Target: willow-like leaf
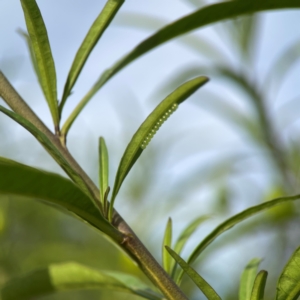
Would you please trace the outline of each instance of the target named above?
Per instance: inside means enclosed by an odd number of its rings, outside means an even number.
[[[170,274],[171,266],[171,258],[168,252],[167,251],[165,246],[171,247],[172,241],[172,220],[173,219],[169,218],[167,223],[164,235],[162,247],[162,264],[165,271],[169,274]]]
[[[263,300],[264,296],[265,285],[266,283],[268,272],[264,270],[261,270],[257,275],[255,279],[252,291],[250,300]]]
[[[105,198],[105,194],[107,190],[109,185],[108,181],[109,177],[109,158],[107,149],[104,138],[100,136],[99,143],[99,177],[100,197],[102,204],[102,206],[105,211],[106,205],[107,198],[106,200]]]
[[[38,129],[30,122],[21,116],[7,109],[0,105],[0,110],[9,117],[18,123],[30,132],[42,145],[47,151],[70,177],[82,190],[84,192],[88,195],[90,195],[92,200],[92,195],[88,188],[84,182],[81,178],[73,169],[50,140],[47,136]]]
[[[212,300],[221,300],[220,296],[219,296],[213,288],[202,278],[200,274],[199,274],[190,266],[174,251],[169,247],[167,245],[166,248],[167,250],[174,259],[181,267],[183,270],[193,281],[199,288],[207,298],[207,299]]]
[[[55,127],[57,129],[59,125],[59,118],[57,96],[56,78],[56,74],[55,67],[49,42],[46,28],[40,11],[35,0],[21,0],[21,2],[32,47],[35,57],[38,70],[38,74],[37,75],[41,84],[42,89],[49,106]]]
[[[200,216],[191,222],[182,232],[175,243],[174,247],[174,251],[179,254],[180,254],[185,245],[191,236],[197,229],[201,224],[209,218],[208,216]],[[171,276],[172,274],[172,278],[174,278],[177,264],[175,263],[170,264],[172,265],[171,269],[172,271]]]
[[[284,268],[284,269],[278,281],[277,288],[276,300],[297,300],[300,295],[300,247],[296,249],[296,250],[293,254]]]
[[[286,197],[282,197],[268,201],[258,205],[249,208],[239,213],[228,219],[215,228],[195,249],[190,256],[188,260],[188,264],[192,264],[205,249],[218,237],[225,232],[244,220],[262,211],[280,204],[290,201],[300,200],[300,195],[296,195],[294,196]],[[183,273],[178,276],[177,283],[180,283]]]
[[[119,71],[136,59],[156,47],[172,39],[198,28],[234,17],[269,10],[293,8],[300,8],[300,4],[299,0],[265,0],[263,1],[233,1],[223,2],[207,6],[166,26],[142,42],[110,68],[105,71],[76,107],[64,125],[64,129],[67,130],[71,125],[84,107],[88,102],[107,81]]]
[[[241,276],[239,292],[239,300],[250,300],[253,287],[255,279],[257,274],[257,270],[261,260],[260,258],[254,258],[248,263],[243,272]]]
[[[110,217],[112,216],[114,200],[122,184],[128,173],[136,161],[148,144],[156,132],[172,112],[176,110],[178,106],[199,88],[207,82],[209,78],[201,76],[191,80],[185,83],[179,87],[162,101],[152,112],[141,125],[133,136],[126,149],[121,159],[117,172],[113,190],[110,208]]]
[[[54,293],[66,291],[94,289],[106,289],[115,291],[124,292],[139,296],[146,299],[155,300],[161,300],[164,298],[153,291],[136,277],[118,272],[111,272],[99,271],[74,262],[67,262],[69,263],[52,264],[45,268],[38,269],[22,276],[9,280],[3,287],[0,294],[3,300],[13,300],[20,299],[27,300]]]
[[[93,226],[106,233],[117,238],[118,240],[122,240],[121,234],[110,224],[102,216],[86,194],[81,191],[73,182],[57,174],[44,171],[21,164],[15,161],[0,157],[0,194],[15,195],[32,199],[39,199],[66,209],[78,216],[83,220],[89,223]]]
[[[101,12],[96,19],[90,28],[80,47],[77,52],[68,75],[65,85],[62,98],[59,106],[60,114],[62,110],[67,98],[70,94],[75,83],[84,65],[93,49],[97,43],[108,26],[111,22],[125,0],[108,0],[105,5]]]

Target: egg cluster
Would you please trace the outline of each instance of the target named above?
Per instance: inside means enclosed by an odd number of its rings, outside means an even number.
[[[141,145],[141,149],[145,149],[155,134],[161,126],[169,117],[178,107],[178,103],[174,103],[162,116],[157,122],[147,135]]]

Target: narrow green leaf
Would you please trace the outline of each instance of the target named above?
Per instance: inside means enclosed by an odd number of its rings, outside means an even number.
[[[59,123],[59,117],[57,97],[56,76],[55,66],[54,63],[48,38],[47,31],[42,17],[39,9],[37,5],[35,0],[21,0],[21,2],[32,47],[35,57],[37,65],[38,70],[38,74],[43,92],[48,103],[56,130],[58,129]]]
[[[167,250],[174,259],[181,267],[184,271],[193,281],[196,284],[206,297],[207,299],[212,300],[221,300],[220,296],[216,293],[216,292],[199,274],[191,267],[174,251],[169,247],[167,245],[166,248]]]
[[[278,281],[277,288],[276,300],[297,300],[300,295],[300,247],[296,249],[296,250],[293,254],[284,268],[282,273]]]
[[[261,260],[260,258],[254,258],[248,263],[243,272],[241,276],[239,292],[239,300],[250,300],[254,282],[255,280],[259,264],[260,264]]]
[[[137,278],[131,275],[119,273],[120,272],[109,272],[99,271],[74,262],[67,262],[69,263],[56,264],[52,264],[45,268],[38,269],[19,277],[9,280],[4,286],[1,291],[2,300],[11,300],[20,299],[27,300],[46,295],[58,292],[65,291],[93,289],[106,289],[138,295],[146,299],[155,300],[162,300],[163,297],[155,293],[147,286]]]
[[[255,279],[252,291],[250,300],[263,300],[264,296],[265,285],[266,283],[268,272],[263,270],[261,270],[257,275]]]
[[[171,268],[171,258],[167,251],[165,246],[171,247],[172,241],[172,220],[173,219],[169,218],[167,223],[164,235],[162,247],[162,264],[165,271],[169,274],[170,274]]]
[[[17,32],[24,38],[30,54],[31,64],[32,62],[33,67],[39,82],[42,87],[42,81],[41,76],[39,72],[39,70],[35,56],[35,55],[30,38],[28,34],[24,31],[20,29],[19,28]]]
[[[80,47],[77,52],[68,75],[65,85],[62,98],[59,107],[61,113],[67,98],[71,93],[73,87],[76,82],[79,75],[85,63],[93,49],[97,43],[108,26],[111,22],[125,0],[108,0],[100,13],[90,28]]]
[[[190,256],[188,260],[188,264],[192,264],[205,249],[218,237],[222,234],[244,220],[262,211],[280,204],[285,203],[289,201],[294,201],[300,199],[300,195],[294,195],[296,196],[283,197],[277,198],[263,203],[249,208],[239,213],[228,219],[215,228],[195,249]],[[176,282],[179,283],[181,280],[183,273],[181,273]]]
[[[121,234],[110,224],[104,219],[86,194],[81,191],[73,182],[59,175],[33,168],[5,158],[0,157],[0,194],[4,194],[15,195],[32,199],[37,199],[46,201],[52,204],[57,205],[66,209],[78,216],[103,232],[108,233],[116,237]],[[119,240],[122,240],[120,236]]]
[[[64,132],[67,132],[74,121],[84,107],[88,102],[107,81],[123,68],[136,59],[154,48],[170,40],[195,29],[217,22],[242,15],[268,10],[295,8],[300,8],[300,4],[299,0],[265,0],[263,1],[231,1],[219,3],[207,6],[166,26],[142,42],[110,68],[105,71],[80,102],[69,117],[63,127]]]
[[[185,100],[199,88],[207,82],[209,78],[201,76],[203,77],[198,77],[187,82],[182,85],[164,99],[152,112],[141,125],[133,136],[126,149],[120,162],[116,177],[112,194],[110,209],[110,217],[112,215],[114,200],[126,176],[136,161],[148,144],[153,136],[162,124],[177,107],[180,104]]]
[[[179,254],[180,254],[185,245],[190,237],[196,230],[201,224],[209,218],[208,216],[200,216],[191,222],[182,232],[175,243],[174,247],[174,251]],[[171,268],[172,272],[171,271],[172,278],[175,278],[176,267],[177,265],[175,262],[171,264]]]
[[[100,194],[100,198],[102,202],[102,206],[105,210],[106,212],[106,203],[107,199],[105,199],[105,194],[107,190],[109,185],[108,181],[109,177],[109,160],[108,153],[104,138],[100,136],[99,143],[99,180]]]
[[[69,164],[53,144],[44,133],[43,133],[38,129],[31,123],[21,116],[7,109],[0,105],[0,111],[2,112],[28,130],[42,145],[64,170],[70,177],[86,194],[90,195],[91,193],[87,188],[85,184],[78,174],[73,170]]]

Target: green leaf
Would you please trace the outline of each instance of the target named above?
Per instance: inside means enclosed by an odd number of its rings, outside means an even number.
[[[200,216],[191,222],[182,232],[175,243],[174,247],[174,251],[179,254],[180,254],[185,245],[190,237],[196,230],[201,224],[209,218],[208,216]],[[172,274],[172,278],[175,278],[176,267],[177,265],[176,263],[172,263],[171,266]]]
[[[261,270],[257,275],[255,279],[252,291],[250,300],[263,300],[264,296],[265,285],[266,283],[268,272],[263,270]]]
[[[294,195],[296,196],[283,197],[277,198],[249,208],[239,213],[228,219],[215,228],[195,249],[190,256],[188,260],[188,264],[192,264],[205,249],[218,237],[225,232],[244,220],[262,211],[280,204],[285,203],[289,201],[294,201],[300,199],[300,195]],[[183,273],[181,273],[176,282],[179,283],[181,280]]]
[[[114,227],[106,221],[93,204],[88,196],[84,193],[71,181],[59,175],[33,168],[5,158],[0,157],[0,194],[4,194],[15,195],[35,199],[43,200],[55,205],[65,208],[100,230],[114,236],[121,236]]]
[[[239,292],[239,300],[250,300],[254,282],[256,277],[258,267],[262,259],[258,258],[254,258],[248,263],[243,272],[241,276]]]
[[[156,47],[170,40],[195,29],[203,27],[210,24],[238,16],[262,11],[289,8],[300,8],[300,4],[299,0],[266,0],[262,1],[231,1],[209,5],[166,26],[142,42],[110,68],[103,72],[103,73],[97,81],[76,107],[62,128],[66,133],[80,112],[88,102],[107,81],[119,71],[136,59]]]
[[[99,88],[115,74],[131,62],[154,48],[172,39],[195,29],[203,27],[210,24],[238,16],[262,11],[289,8],[300,8],[300,4],[298,0],[266,0],[262,1],[234,1],[219,3],[207,6],[198,10],[197,11],[182,18],[166,26],[139,44],[129,53],[109,69],[105,71],[98,81],[95,86]]]
[[[300,247],[296,249],[296,250],[293,254],[284,268],[282,273],[278,281],[277,288],[276,300],[297,300],[300,294]]]
[[[59,106],[60,112],[61,113],[67,98],[71,93],[73,87],[76,82],[79,75],[84,65],[93,49],[97,43],[108,26],[111,22],[123,3],[124,3],[124,0],[108,0],[105,5],[101,12],[96,19],[90,28],[80,47],[77,52],[68,75],[65,85],[61,102]]]
[[[56,76],[55,66],[54,63],[48,38],[47,31],[42,17],[39,9],[37,5],[35,0],[21,0],[21,2],[26,22],[28,32],[30,37],[31,45],[33,50],[37,65],[38,71],[38,77],[40,81],[43,92],[48,103],[56,130],[58,129],[59,123],[59,117],[57,97]]]
[[[108,182],[109,176],[109,160],[108,153],[104,138],[100,136],[99,143],[99,181],[100,193],[100,197],[104,211],[106,211],[107,201],[106,192],[108,188],[109,184]]]
[[[38,269],[17,278],[9,280],[4,286],[1,291],[2,300],[14,300],[19,299],[28,300],[45,295],[63,291],[67,291],[89,289],[106,289],[116,291],[124,292],[140,296],[145,299],[158,300],[163,299],[163,297],[155,293],[147,286],[137,278],[131,275],[119,273],[120,272],[109,272],[99,271],[74,262],[67,262],[69,263],[56,264],[52,264],[45,268]]]
[[[167,250],[174,259],[181,267],[184,271],[193,281],[196,284],[206,297],[207,299],[212,300],[221,300],[220,296],[216,293],[214,289],[190,266],[174,251],[171,248],[167,246],[166,247]]]
[[[110,217],[112,213],[114,201],[117,194],[122,184],[128,173],[136,161],[148,144],[153,136],[162,124],[177,107],[180,104],[185,100],[199,88],[207,82],[209,78],[201,76],[203,77],[198,77],[185,83],[179,87],[162,101],[152,112],[141,125],[133,136],[126,149],[120,162],[116,177],[112,194],[110,209]]]
[[[171,247],[172,241],[172,220],[173,219],[169,218],[167,223],[163,240],[162,249],[162,264],[165,271],[169,274],[170,274],[171,268],[171,258],[167,251],[165,246]]]

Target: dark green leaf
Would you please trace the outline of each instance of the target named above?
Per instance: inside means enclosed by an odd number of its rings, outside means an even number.
[[[2,157],[0,157],[0,194],[4,194],[15,195],[35,199],[43,200],[55,205],[65,208],[100,230],[107,233],[112,233],[120,235],[101,215],[93,204],[88,196],[84,193],[71,181],[59,175],[52,173],[36,169],[19,163]]]
[[[218,237],[223,233],[230,229],[234,226],[246,219],[262,211],[280,204],[285,203],[289,201],[294,201],[300,199],[300,195],[296,195],[294,196],[286,197],[282,197],[268,201],[258,205],[249,208],[239,213],[228,219],[221,224],[214,230],[198,245],[190,256],[188,260],[188,264],[192,264],[204,250],[210,244]],[[181,273],[176,282],[180,282],[183,274]]]
[[[193,281],[196,284],[206,297],[207,299],[212,300],[221,300],[220,296],[216,293],[214,289],[201,277],[198,273],[183,260],[177,253],[167,246],[166,247],[167,250],[174,259],[181,267],[184,271]]]
[[[239,300],[250,300],[254,282],[256,277],[258,267],[261,261],[262,260],[258,258],[254,258],[248,263],[243,272],[241,278],[240,282],[239,295]]]
[[[257,275],[255,279],[252,291],[250,300],[263,300],[264,296],[265,285],[266,283],[268,272],[263,270],[261,270]]]
[[[179,87],[162,101],[152,112],[141,125],[133,136],[126,149],[120,162],[115,181],[112,196],[110,210],[110,217],[112,213],[114,201],[117,194],[122,184],[128,173],[136,161],[148,144],[153,136],[162,124],[177,107],[180,104],[185,100],[199,88],[209,80],[205,77],[198,77],[185,83]]]
[[[284,269],[278,281],[277,288],[276,300],[297,300],[300,294],[300,247],[296,249],[296,250],[293,254],[284,268]]]
[[[54,264],[48,266],[48,267],[39,269],[26,274],[21,277],[16,278],[9,281],[5,284],[1,291],[2,300],[14,300],[18,299],[27,300],[49,294],[63,291],[67,291],[87,289],[105,289],[123,292],[141,296],[143,298],[153,300],[162,300],[163,297],[155,293],[147,286],[137,278],[131,275],[119,273],[120,272],[105,272],[96,270],[74,262],[68,262],[70,263]]]
[[[162,264],[165,271],[169,274],[170,274],[171,268],[171,258],[167,251],[165,246],[171,247],[172,241],[172,220],[173,219],[169,218],[167,223],[163,240],[162,249]]]
[[[56,76],[55,66],[54,63],[48,38],[47,31],[42,17],[39,9],[37,5],[35,0],[21,0],[22,7],[24,12],[27,28],[30,38],[32,48],[34,53],[37,66],[38,70],[38,77],[40,81],[41,85],[43,91],[52,115],[55,127],[57,130],[59,123],[59,118],[57,97]]]
[[[67,81],[66,81],[60,106],[60,114],[62,110],[65,102],[67,98],[70,94],[73,87],[85,63],[93,49],[97,43],[108,26],[111,22],[121,6],[124,2],[124,0],[108,0],[105,5],[103,9],[94,22],[90,28],[86,36],[77,52],[68,75]]]

